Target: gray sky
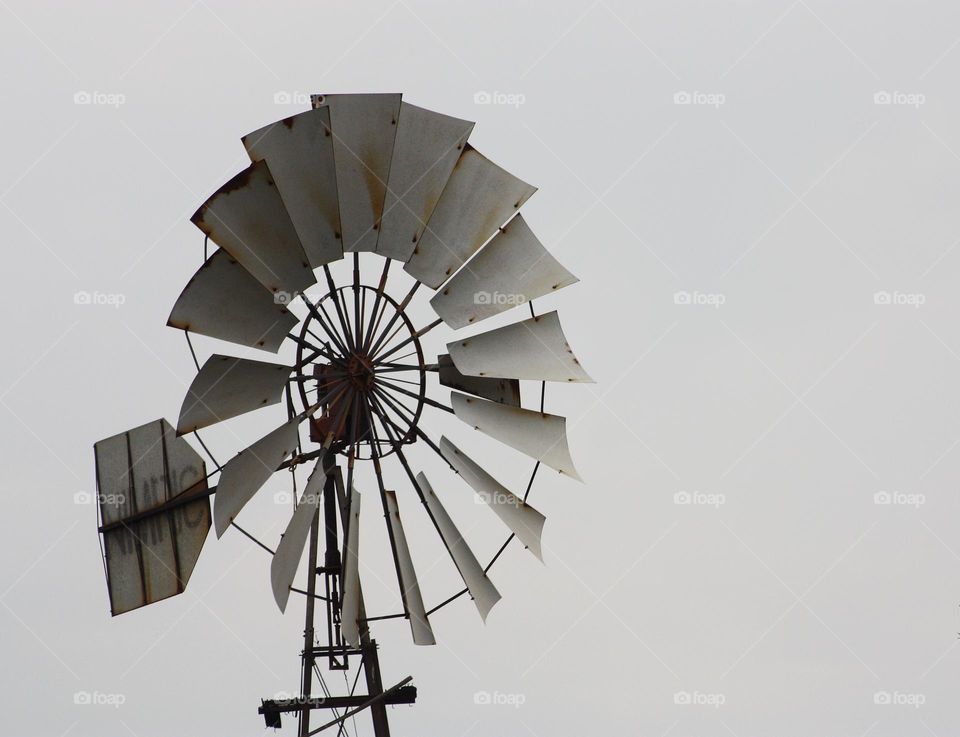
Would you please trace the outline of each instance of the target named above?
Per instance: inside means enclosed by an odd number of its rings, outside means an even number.
[[[247,162],[239,136],[303,109],[310,92],[398,91],[415,104],[478,122],[470,142],[540,190],[522,210],[543,244],[582,281],[536,306],[558,308],[570,343],[597,385],[547,386],[547,410],[568,416],[573,456],[586,485],[542,472],[530,500],[546,515],[544,567],[517,546],[491,572],[504,597],[484,627],[467,599],[433,616],[439,646],[415,649],[403,621],[376,626],[385,683],[414,675],[419,703],[390,711],[395,734],[506,735],[945,735],[957,734],[958,618],[960,427],[959,212],[960,184],[960,6],[954,3],[797,2],[681,3],[325,3],[54,3],[0,2],[4,161],[0,178],[0,223],[7,277],[0,293],[8,349],[0,368],[0,444],[3,448],[0,691],[8,733],[44,735],[261,734],[258,699],[297,688],[302,601],[280,616],[269,593],[269,557],[235,532],[208,540],[185,595],[111,620],[95,529],[95,508],[74,495],[93,491],[93,442],[160,416],[174,421],[194,371],[181,334],[164,326],[171,306],[202,257],[202,237],[187,218],[204,198]],[[391,466],[428,607],[458,589],[456,574],[396,468]],[[500,522],[420,448],[416,456],[483,559],[503,540]],[[531,465],[512,451],[435,412],[424,423],[486,462],[504,484],[521,492]],[[363,518],[368,606],[384,613],[397,607],[381,517]],[[273,407],[207,435],[221,462],[278,423],[283,411]],[[240,517],[274,544],[290,512],[273,498],[288,487],[279,474]],[[78,290],[120,296],[123,305],[77,305]],[[123,705],[74,704],[76,693],[121,695]],[[201,338],[200,353],[257,354]],[[413,310],[421,324],[433,318],[425,300]],[[427,344],[435,354],[450,333]]]

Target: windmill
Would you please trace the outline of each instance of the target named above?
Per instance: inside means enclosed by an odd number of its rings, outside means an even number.
[[[306,600],[299,698],[263,700],[259,708],[267,726],[280,727],[283,714],[296,716],[301,737],[339,726],[360,710],[370,710],[376,736],[389,735],[386,706],[413,703],[417,692],[409,677],[385,689],[370,623],[389,617],[405,617],[416,645],[436,644],[429,616],[468,593],[483,620],[501,597],[487,573],[514,538],[540,559],[544,516],[526,501],[541,464],[578,479],[567,447],[565,418],[544,412],[545,382],[590,382],[566,341],[557,313],[536,314],[532,301],[578,281],[546,251],[517,210],[536,190],[483,156],[467,142],[474,124],[408,104],[397,94],[314,95],[310,109],[242,137],[251,164],[202,203],[191,220],[204,234],[204,260],[173,306],[167,325],[183,331],[198,372],[188,390],[175,426],[163,418],[95,443],[100,531],[111,613],[122,614],[184,592],[212,523],[218,538],[234,528],[271,553],[270,586],[281,613],[294,592]],[[499,516],[509,535],[490,561],[481,565],[442,502],[449,480],[436,487],[417,466],[413,451],[435,453]],[[420,421],[425,408],[450,413],[467,425],[534,459],[530,480],[522,496],[507,489],[480,463],[445,437],[431,437]],[[361,501],[383,513],[403,612],[380,616],[367,614],[359,574]],[[463,581],[463,589],[429,609],[424,602],[401,516],[419,500]],[[279,470],[310,471],[284,533],[273,548],[237,523],[246,505]],[[213,458],[198,431],[266,406],[285,404],[286,420],[221,465]],[[199,334],[274,353],[289,339],[296,359],[287,364],[214,354],[201,365],[190,336]],[[471,335],[452,332],[444,353],[428,360],[420,339],[440,325],[457,332],[522,305],[527,305],[531,316]],[[346,695],[313,695],[320,664],[344,672],[357,664],[354,688]],[[434,291],[428,301],[438,319],[416,327],[408,309],[423,287]],[[520,380],[540,383],[539,408],[521,406]],[[354,476],[361,463],[372,466],[377,486],[360,495]],[[338,285],[331,266],[352,261],[352,278]],[[412,287],[396,294],[396,270],[403,268]],[[311,712],[327,709],[333,718],[311,728]],[[438,393],[450,391],[449,404],[427,395],[434,382]],[[306,584],[293,585],[306,552]],[[388,459],[396,474],[397,492],[383,470]],[[192,434],[215,469],[185,439]],[[362,671],[367,694],[354,692]],[[300,320],[290,309],[296,304],[306,312]]]

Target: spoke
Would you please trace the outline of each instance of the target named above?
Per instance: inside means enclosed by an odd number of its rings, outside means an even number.
[[[431,406],[445,411],[451,414],[454,414],[454,410],[450,407],[429,398],[392,384],[388,384],[386,388],[396,391],[423,402]],[[389,381],[385,378],[382,378],[381,381]]]
[[[402,372],[405,371],[416,371],[418,372],[428,370],[427,366],[421,366],[410,364],[403,364],[385,363],[387,364],[376,365],[374,371],[375,374]],[[382,365],[386,368],[381,368]]]
[[[328,264],[323,266],[328,286],[328,290],[334,302],[339,321],[345,337],[349,342],[351,338],[350,332],[338,298],[339,293],[333,280]]]
[[[415,294],[422,283],[417,281],[410,290],[401,303],[397,306],[396,311],[381,332],[380,336],[368,352],[369,355],[375,355],[382,345],[384,336],[390,331],[393,325],[400,317]]]
[[[322,355],[332,361],[339,361],[338,357],[327,349],[321,348],[293,333],[289,333],[288,337],[303,347],[311,349],[314,352],[309,356],[296,363],[293,368],[298,370],[319,356]]]
[[[310,299],[302,295],[302,300],[310,313],[320,324],[326,333],[337,346],[339,350],[344,351],[344,346],[339,333],[331,327],[333,323],[328,314],[324,311],[322,316]]]
[[[366,352],[373,337],[375,329],[374,322],[374,318],[377,318],[375,323],[379,324],[379,319],[377,316],[380,306],[385,288],[392,259],[386,258],[383,270],[377,289],[371,316],[362,344],[363,351]]]
[[[353,280],[354,302],[354,321],[353,325],[354,331],[354,348],[357,349],[361,346],[360,337],[363,333],[361,312],[360,307],[360,277],[359,252],[354,252],[353,257]]]
[[[443,323],[443,320],[438,318],[438,319],[414,333],[403,341],[385,353],[377,357],[380,360],[385,359],[406,345],[418,339],[434,328]]]

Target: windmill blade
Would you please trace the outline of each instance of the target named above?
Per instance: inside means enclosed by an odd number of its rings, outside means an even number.
[[[193,381],[184,399],[178,420],[177,433],[182,435],[253,410],[279,402],[291,371],[291,367],[277,364],[214,354],[207,360]]]
[[[330,109],[324,107],[311,110],[268,125],[243,137],[242,141],[252,161],[266,161],[311,267],[315,268],[339,259],[343,256],[333,142],[330,124]]]
[[[534,555],[542,561],[541,536],[545,518],[541,513],[515,496],[449,441],[446,437],[442,437],[440,444],[441,454],[492,510],[499,516],[501,520]]]
[[[289,299],[316,282],[310,264],[266,162],[260,161],[254,163],[227,182],[202,205],[190,220],[219,246],[230,253],[255,279],[273,292],[285,292]]]
[[[500,600],[501,596],[480,565],[472,551],[464,539],[434,492],[425,475],[421,472],[416,477],[417,483],[423,495],[424,501],[440,533],[441,537],[471,596],[483,621],[485,621],[490,610]]]
[[[436,641],[426,613],[414,566],[400,517],[399,508],[395,492],[384,490],[388,513],[387,518],[398,559],[403,599],[410,623],[413,640],[416,645],[435,645]]]
[[[192,277],[177,300],[168,319],[169,326],[251,347],[277,352],[284,339],[298,322],[283,304],[278,304],[271,293],[257,281],[225,250],[217,249]]]
[[[402,95],[398,94],[332,94],[316,96],[314,105],[329,108],[339,202],[343,251],[376,251],[377,228],[383,209]]]
[[[326,477],[323,465],[325,454],[321,454],[309,478],[295,510],[282,537],[271,562],[271,586],[275,600],[281,612],[285,611],[293,581],[313,522],[316,516]]]
[[[210,527],[210,511],[204,461],[185,440],[176,436],[174,429],[166,420],[160,419],[100,441],[94,445],[100,517],[111,613],[116,615],[151,604],[184,591],[196,563]]]
[[[405,261],[409,259],[440,197],[475,123],[438,113],[403,102],[401,105],[382,217],[380,221],[377,252],[385,257]]]
[[[577,382],[592,382],[569,347],[560,325],[558,314],[554,311],[448,344],[447,349],[457,369],[464,374],[470,376],[511,378],[544,381]]]
[[[518,380],[465,376],[457,370],[449,354],[443,354],[438,357],[438,371],[439,381],[441,385],[491,400],[506,405],[520,407],[520,385]]]
[[[266,435],[236,455],[224,465],[218,482],[214,505],[214,524],[217,537],[221,537],[245,505],[295,449],[299,441],[298,426],[320,406],[316,405],[299,414]]]
[[[451,392],[451,406],[456,416],[468,425],[570,477],[582,481],[575,469],[571,458],[567,441],[564,417],[508,406]]]
[[[509,219],[537,189],[529,185],[493,163],[467,143],[457,163],[418,243],[404,267],[407,272],[433,289],[438,288]]]
[[[446,324],[455,329],[483,320],[579,281],[550,255],[533,233],[522,216],[518,214],[458,272],[443,287],[429,302]]]
[[[341,611],[341,630],[344,640],[354,647],[360,647],[360,612],[362,597],[360,589],[358,551],[359,537],[359,520],[361,496],[354,486],[350,493],[350,503],[348,519],[344,542],[342,598]]]

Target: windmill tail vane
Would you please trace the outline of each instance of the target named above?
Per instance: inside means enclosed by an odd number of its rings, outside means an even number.
[[[568,449],[565,418],[543,411],[546,382],[591,382],[566,340],[557,311],[537,315],[532,302],[578,281],[542,246],[519,210],[536,189],[495,164],[466,142],[474,124],[409,104],[398,94],[315,94],[311,109],[263,127],[241,138],[251,163],[212,194],[190,219],[217,248],[207,256],[173,304],[167,325],[184,332],[197,369],[175,424],[157,419],[95,443],[100,532],[111,612],[117,616],[184,592],[212,525],[218,538],[232,528],[270,553],[270,589],[281,613],[294,593],[305,599],[305,616],[299,697],[264,699],[259,708],[267,726],[280,727],[283,714],[296,717],[301,737],[339,726],[359,711],[369,711],[377,737],[388,735],[387,706],[415,702],[411,676],[385,688],[370,623],[387,618],[406,618],[415,645],[436,644],[429,616],[463,595],[470,595],[482,620],[501,597],[488,572],[514,537],[541,561],[544,516],[526,501],[541,465],[579,480]],[[535,462],[526,489],[510,490],[449,437],[431,437],[421,419],[429,412],[444,412]],[[402,516],[419,501],[464,584],[461,590],[430,608],[424,602]],[[383,514],[402,612],[368,615],[361,585],[360,513]],[[278,471],[310,470],[285,531],[273,545],[237,524],[246,505]],[[507,539],[489,562],[480,563],[441,500],[460,493],[450,487],[471,488],[505,526]],[[221,465],[209,452],[198,431],[271,405],[285,405],[287,419]],[[283,345],[295,358],[285,363],[212,354],[200,365],[191,337],[201,335],[277,355]],[[332,671],[358,669],[353,689],[346,695],[313,694],[321,662]],[[416,460],[419,452],[435,453],[453,472],[435,487]],[[477,323],[525,305],[530,315],[493,329],[462,334]],[[451,331],[445,352],[425,355],[422,338],[441,326]],[[438,318],[420,327],[413,322],[409,307],[425,295]],[[371,469],[376,483],[361,494],[354,480],[360,466]],[[521,380],[540,384],[531,409],[521,403]],[[332,718],[311,726],[311,713],[326,709]],[[294,584],[306,556],[305,583]],[[355,692],[362,671],[367,693]],[[188,442],[191,434],[210,463]]]

